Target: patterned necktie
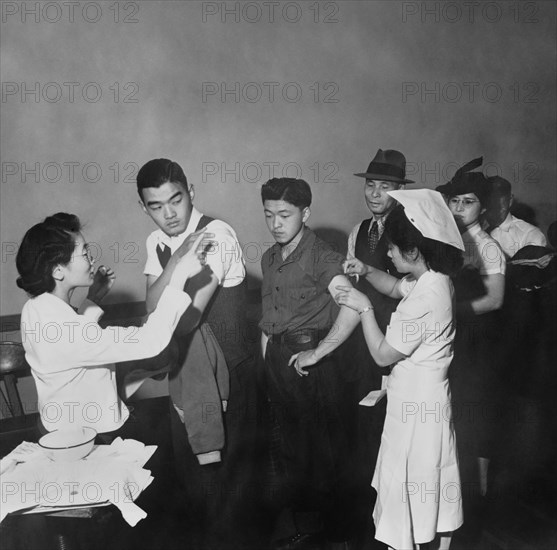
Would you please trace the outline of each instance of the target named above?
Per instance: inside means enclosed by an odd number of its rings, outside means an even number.
[[[157,255],[160,263],[163,269],[165,268],[171,256],[171,252],[170,247],[169,247],[165,244],[161,245],[159,244],[156,249]]]
[[[375,252],[379,239],[379,230],[377,221],[373,221],[371,228],[368,234],[368,244],[371,255]]]

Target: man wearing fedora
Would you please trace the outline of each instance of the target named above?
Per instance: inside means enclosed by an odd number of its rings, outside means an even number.
[[[380,330],[385,331],[398,302],[376,291],[366,279],[370,266],[400,278],[404,275],[398,273],[388,255],[388,245],[383,235],[386,219],[399,204],[387,192],[403,188],[405,184],[414,182],[406,178],[406,159],[400,151],[379,149],[365,172],[354,175],[365,179],[364,192],[366,204],[372,216],[356,225],[349,235],[347,257],[344,266],[346,274],[356,276],[355,286],[368,296],[373,305]],[[383,376],[390,371],[377,366],[369,353],[361,327],[359,325],[344,348],[345,357],[343,373],[345,377],[345,396],[343,400],[348,434],[352,448],[358,458],[358,465],[354,485],[357,500],[370,501],[370,485],[379,449],[386,408],[386,399],[381,400],[373,407],[358,406],[359,401],[371,391],[381,389]],[[362,530],[365,526],[366,518],[361,517]]]

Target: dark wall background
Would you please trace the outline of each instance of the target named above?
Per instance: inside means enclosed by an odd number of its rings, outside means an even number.
[[[500,173],[513,183],[516,197],[533,207],[543,231],[555,217],[556,148],[555,113],[555,2],[487,2],[471,8],[468,2],[396,2],[392,1],[278,2],[103,2],[79,3],[70,21],[69,8],[58,2],[40,3],[41,9],[33,14],[36,2],[3,2],[1,30],[1,109],[2,211],[1,314],[19,313],[26,296],[16,287],[15,250],[26,229],[54,211],[73,211],[87,223],[85,237],[97,244],[98,261],[115,266],[119,280],[109,300],[144,298],[144,242],[153,225],[137,206],[134,170],[152,157],[165,156],[180,162],[196,188],[196,206],[233,224],[245,248],[252,285],[260,275],[259,257],[270,242],[262,213],[258,190],[274,166],[275,175],[301,173],[311,184],[315,195],[311,225],[341,244],[352,226],[366,216],[361,180],[351,174],[364,170],[378,148],[400,148],[406,155],[417,186],[435,187],[453,174],[456,166],[483,154],[488,174]]]

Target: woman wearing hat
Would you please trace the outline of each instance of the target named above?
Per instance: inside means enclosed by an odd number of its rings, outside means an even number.
[[[454,219],[439,193],[424,189],[408,191],[402,190],[388,192],[405,208],[394,210],[386,221],[385,230],[389,245],[389,254],[397,270],[409,274],[400,280],[371,266],[368,279],[381,293],[401,300],[384,334],[378,326],[370,300],[366,295],[350,287],[338,286],[337,302],[358,311],[369,351],[377,364],[384,367],[394,365],[387,384],[387,412],[378,459],[372,483],[378,494],[373,514],[376,528],[375,538],[395,549],[404,550],[434,541],[439,548],[449,548],[452,532],[462,524],[461,488],[451,410],[448,370],[452,359],[455,330],[453,310],[453,289],[450,276],[461,268],[463,244]],[[311,364],[311,355],[297,356],[295,367],[300,375],[309,374],[303,368]]]
[[[488,181],[482,173],[470,171],[481,165],[483,158],[477,158],[460,168],[450,182],[437,188],[446,198],[461,233],[465,248],[463,268],[455,279],[458,325],[457,339],[455,343],[455,359],[451,373],[451,382],[453,389],[453,402],[459,413],[455,414],[459,444],[463,450],[463,455],[472,453],[476,457],[480,495],[485,496],[488,488],[488,466],[495,447],[495,435],[500,432],[497,422],[501,412],[497,395],[500,387],[497,374],[497,348],[501,343],[501,322],[497,312],[502,306],[504,298],[506,262],[504,253],[497,242],[481,229],[480,216],[485,212],[489,191]],[[473,410],[467,411],[472,404]]]

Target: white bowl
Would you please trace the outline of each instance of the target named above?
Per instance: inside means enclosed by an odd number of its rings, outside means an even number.
[[[55,461],[76,461],[81,459],[88,455],[92,450],[97,432],[93,428],[87,427],[79,427],[56,430],[47,434],[40,438],[39,444],[46,452],[49,457]]]

